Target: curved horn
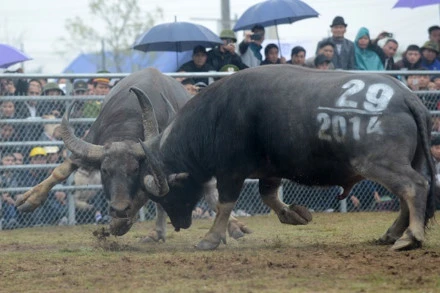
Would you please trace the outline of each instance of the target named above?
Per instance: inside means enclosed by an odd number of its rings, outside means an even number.
[[[70,114],[76,102],[73,102],[69,107],[63,117],[60,128],[62,138],[66,147],[74,154],[81,158],[85,158],[89,161],[101,161],[104,154],[104,150],[102,146],[93,144],[86,142],[79,138],[75,136],[73,129],[69,126],[69,122]]]
[[[140,145],[141,145],[145,153],[147,168],[150,174],[146,175],[143,180],[146,190],[153,195],[157,197],[161,197],[165,195],[169,192],[169,187],[166,176],[160,168],[157,160],[144,142],[140,141]]]
[[[160,94],[167,106],[167,110],[171,119],[173,117],[176,115],[176,111],[170,102],[165,96],[162,92]],[[169,120],[171,120],[170,118]]]
[[[146,93],[142,90],[136,87],[130,87],[130,91],[136,94],[142,110],[142,115],[144,131],[144,140],[146,141],[150,138],[156,136],[159,132],[158,124],[154,110],[151,101]]]

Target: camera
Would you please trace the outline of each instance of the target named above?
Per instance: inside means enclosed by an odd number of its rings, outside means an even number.
[[[391,38],[393,37],[393,33],[386,33],[386,37]]]
[[[263,37],[263,35],[259,34],[255,34],[255,33],[251,35],[251,40],[256,40],[258,41],[262,39]]]

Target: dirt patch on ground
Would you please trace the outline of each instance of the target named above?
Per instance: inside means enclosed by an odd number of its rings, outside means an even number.
[[[139,244],[139,239],[148,232],[153,223],[136,224],[125,237],[110,236],[105,227],[90,226],[63,228],[55,227],[1,232],[0,248],[2,260],[0,264],[1,291],[21,291],[76,292],[80,291],[135,292],[272,292],[440,292],[439,266],[440,262],[440,227],[433,227],[424,246],[418,250],[403,252],[388,251],[389,247],[375,245],[373,240],[381,235],[392,222],[396,214],[372,214],[314,215],[315,219],[310,225],[293,227],[279,224],[273,215],[243,219],[255,232],[238,241],[228,238],[228,245],[221,245],[217,251],[196,251],[193,246],[201,239],[212,223],[208,220],[197,221],[190,230],[177,233],[169,229],[166,243]]]

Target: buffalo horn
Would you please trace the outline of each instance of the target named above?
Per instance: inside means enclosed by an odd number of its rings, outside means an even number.
[[[167,110],[169,114],[170,119],[171,118],[175,116],[176,115],[176,111],[170,102],[165,96],[162,92],[160,94],[162,98],[167,106]]]
[[[102,146],[89,143],[75,136],[73,129],[69,126],[69,122],[70,114],[76,102],[73,102],[69,107],[63,117],[60,128],[62,138],[66,147],[74,154],[81,158],[84,158],[89,161],[96,162],[100,162],[104,154],[104,150]]]
[[[157,197],[161,197],[165,195],[169,192],[169,187],[166,176],[161,169],[157,160],[144,142],[140,141],[140,144],[145,154],[145,162],[146,162],[149,174],[144,177],[144,185],[147,191],[153,195]]]
[[[151,101],[146,93],[142,90],[136,87],[131,87],[130,89],[137,97],[141,107],[142,111],[142,115],[144,131],[144,140],[146,141],[151,138],[159,134],[159,130],[157,121],[154,109],[152,105]]]

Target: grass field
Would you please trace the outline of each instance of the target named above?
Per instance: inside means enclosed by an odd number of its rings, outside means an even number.
[[[222,245],[215,251],[195,251],[194,246],[208,230],[211,224],[211,220],[196,220],[190,229],[175,233],[169,225],[166,243],[143,244],[138,241],[153,227],[153,222],[138,223],[123,237],[98,239],[92,232],[100,230],[104,226],[46,227],[8,231],[0,231],[0,292],[231,292],[440,292],[440,225],[435,223],[429,231],[423,248],[414,251],[400,252],[388,251],[389,247],[375,245],[374,240],[381,236],[396,217],[397,213],[316,213],[312,222],[306,226],[291,226],[280,224],[274,215],[239,218],[255,232],[237,241],[228,237],[228,245]]]

